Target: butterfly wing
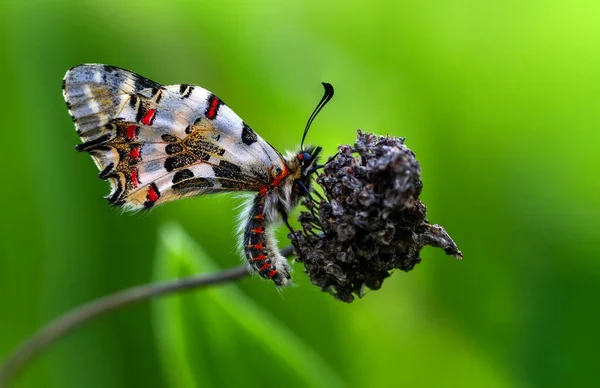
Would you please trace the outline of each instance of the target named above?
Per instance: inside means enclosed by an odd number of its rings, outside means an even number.
[[[188,84],[164,86],[129,71],[108,65],[89,64],[74,67],[67,72],[63,82],[63,93],[78,133],[84,143],[77,145],[77,150],[89,152],[100,170],[100,177],[111,182],[112,190],[107,198],[112,204],[121,205],[130,210],[146,208],[179,198],[224,191],[260,191],[286,168],[281,155],[258,135],[215,95],[200,87]]]

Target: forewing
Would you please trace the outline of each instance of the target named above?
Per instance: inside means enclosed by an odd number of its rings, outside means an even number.
[[[79,65],[67,72],[63,85],[63,92],[70,113],[83,143],[77,146],[79,150],[89,152],[100,170],[100,177],[110,181],[112,190],[107,198],[111,203],[135,210],[184,197],[224,191],[259,191],[285,168],[281,155],[262,139],[216,96],[203,88],[192,85],[179,85],[163,86],[129,71],[106,65]]]

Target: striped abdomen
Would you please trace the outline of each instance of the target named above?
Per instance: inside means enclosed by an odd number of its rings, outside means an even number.
[[[279,286],[284,286],[290,284],[290,269],[287,260],[280,254],[275,240],[273,234],[271,221],[265,213],[265,206],[266,194],[259,193],[254,199],[251,211],[249,212],[244,234],[243,241],[244,254],[251,267],[258,272],[261,277],[271,279]]]

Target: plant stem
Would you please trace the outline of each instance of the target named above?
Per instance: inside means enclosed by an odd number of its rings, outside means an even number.
[[[128,305],[155,297],[175,292],[195,289],[229,282],[243,278],[251,273],[248,267],[243,266],[238,268],[225,270],[217,273],[206,275],[197,275],[181,279],[160,283],[149,284],[133,287],[90,302],[60,316],[43,327],[36,333],[21,343],[13,353],[8,356],[0,366],[0,388],[6,387],[23,368],[50,345],[84,324],[95,318]]]

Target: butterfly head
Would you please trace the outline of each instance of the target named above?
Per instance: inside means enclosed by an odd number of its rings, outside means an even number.
[[[297,165],[301,173],[300,176],[302,181],[306,184],[313,173],[315,173],[318,167],[319,155],[322,151],[322,147],[309,146],[296,153],[295,159],[297,160]]]
[[[322,149],[321,147],[309,146],[309,147],[298,152],[296,157],[298,160],[303,173],[302,175],[306,175],[311,169],[317,166],[318,157]]]

